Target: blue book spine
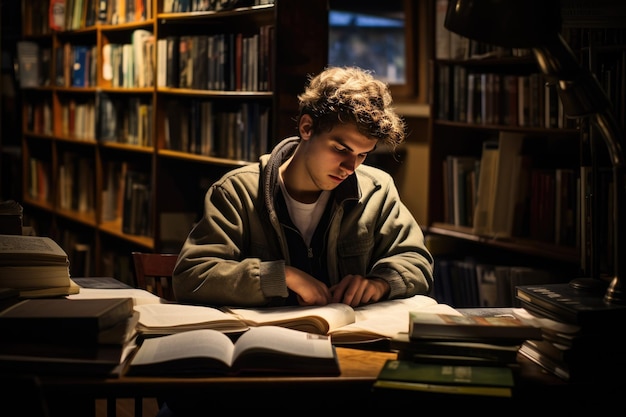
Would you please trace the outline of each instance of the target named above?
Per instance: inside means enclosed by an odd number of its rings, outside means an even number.
[[[74,46],[74,57],[72,73],[72,86],[77,87],[86,87],[87,66],[87,62],[89,50],[89,46]]]

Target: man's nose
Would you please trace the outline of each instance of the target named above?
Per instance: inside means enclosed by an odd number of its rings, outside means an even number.
[[[352,155],[347,155],[342,162],[341,166],[344,170],[348,171],[348,175],[352,174],[356,168],[357,164],[357,160],[356,156]]]

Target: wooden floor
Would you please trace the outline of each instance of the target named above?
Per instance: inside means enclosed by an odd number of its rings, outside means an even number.
[[[147,398],[143,399],[143,411],[142,416],[135,416],[134,411],[134,399],[128,398],[124,398],[120,399],[117,399],[116,408],[116,413],[110,416],[123,417],[155,417],[158,412],[158,405],[155,398]],[[107,417],[107,401],[104,399],[100,399],[96,401],[96,417]]]

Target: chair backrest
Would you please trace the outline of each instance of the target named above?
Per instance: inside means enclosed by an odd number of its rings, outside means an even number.
[[[178,256],[177,254],[151,253],[132,252],[137,287],[151,292],[169,301],[175,301],[172,285],[172,276]]]

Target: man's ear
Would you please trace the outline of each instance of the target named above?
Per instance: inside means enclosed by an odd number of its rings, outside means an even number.
[[[301,116],[299,123],[299,133],[302,140],[308,140],[312,136],[313,132],[313,121],[310,115],[305,114]]]

